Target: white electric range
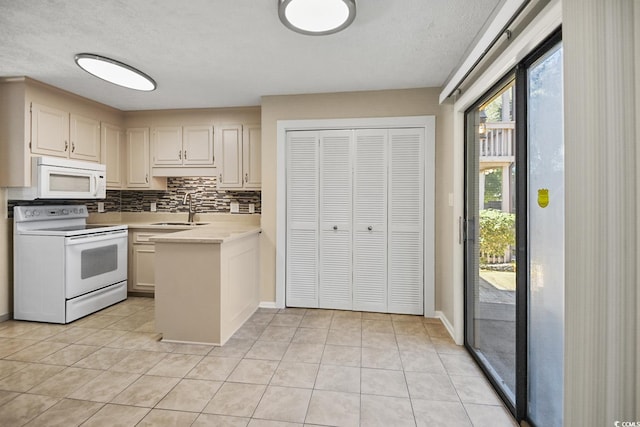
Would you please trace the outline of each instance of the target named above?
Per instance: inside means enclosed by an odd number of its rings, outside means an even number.
[[[127,298],[127,247],[128,231],[126,225],[105,226],[86,224],[88,213],[85,205],[57,205],[53,206],[14,206],[14,319],[58,323],[68,323]]]

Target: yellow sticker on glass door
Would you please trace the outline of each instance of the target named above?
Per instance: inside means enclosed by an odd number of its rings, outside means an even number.
[[[541,188],[543,189],[538,189],[538,205],[543,208],[547,207],[549,203],[549,190],[547,189]]]

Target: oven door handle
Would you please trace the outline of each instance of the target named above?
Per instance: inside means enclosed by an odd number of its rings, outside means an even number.
[[[128,235],[128,230],[115,230],[113,231],[100,233],[98,234],[89,234],[67,237],[66,240],[66,245],[84,244],[104,241],[116,239],[126,239]]]

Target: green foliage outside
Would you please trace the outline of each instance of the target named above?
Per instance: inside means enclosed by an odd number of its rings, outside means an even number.
[[[495,169],[489,173],[485,174],[485,185],[484,200],[485,204],[491,201],[502,201],[502,169]]]
[[[495,256],[502,257],[509,246],[515,246],[515,214],[492,209],[486,209],[479,212],[480,223],[479,238],[481,251],[486,256]]]
[[[486,116],[486,123],[494,123],[514,120],[512,108],[513,96],[513,86],[511,85],[498,95],[483,109]]]
[[[489,104],[487,106],[484,110],[487,118],[487,122],[491,123],[494,122],[500,122],[502,117],[502,97],[498,97]]]

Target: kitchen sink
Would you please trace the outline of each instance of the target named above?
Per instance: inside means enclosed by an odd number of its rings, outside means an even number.
[[[207,222],[159,222],[157,223],[153,223],[150,225],[158,225],[163,226],[161,225],[170,226],[181,226],[179,225],[186,226],[197,226],[210,224]]]

